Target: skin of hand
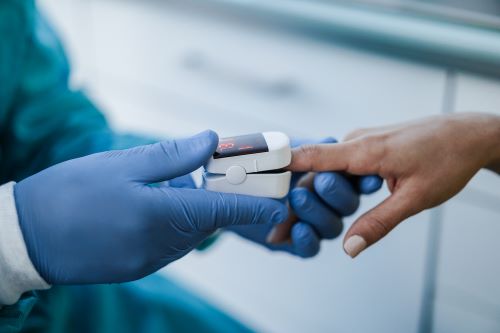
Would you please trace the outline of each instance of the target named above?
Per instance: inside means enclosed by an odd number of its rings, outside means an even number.
[[[452,115],[436,116],[391,126],[357,130],[347,135],[343,143],[333,144],[305,145],[294,150],[290,171],[341,171],[355,175],[377,174],[385,180],[390,191],[391,195],[378,205],[361,216],[346,233],[344,240],[344,251],[353,258],[362,251],[382,238],[401,222],[422,211],[439,205],[459,193],[480,169],[485,168],[500,173],[500,117],[494,115],[478,113],[464,113]]]
[[[273,224],[283,222],[287,217],[287,207],[276,200],[186,188],[185,183],[186,175],[202,166],[215,151],[218,141],[217,135],[210,130],[190,138],[160,142],[124,150],[109,151],[67,161],[53,166],[23,180],[15,185],[14,192],[19,221],[30,259],[41,276],[50,284],[77,284],[114,283],[135,280],[152,273],[187,254],[203,240],[219,228],[240,224]]]

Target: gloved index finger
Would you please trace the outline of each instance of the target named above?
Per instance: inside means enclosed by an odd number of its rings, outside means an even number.
[[[288,217],[288,210],[285,204],[277,200],[229,193],[214,192],[198,189],[179,189],[171,188],[169,190],[170,194],[164,199],[179,201],[174,207],[178,207],[176,214],[187,215],[185,219],[180,218],[177,220],[191,220],[192,224],[198,231],[211,232],[219,228],[235,225],[276,224],[283,222]],[[172,214],[172,209],[165,209],[165,214]]]
[[[315,191],[321,199],[342,216],[347,216],[353,214],[359,206],[360,200],[359,196],[356,192],[351,183],[345,177],[338,173],[332,172],[324,172],[317,174],[314,180],[314,185]]]
[[[383,183],[383,179],[380,177],[376,175],[366,175],[368,176],[363,176],[358,178],[357,181],[357,187],[360,193],[365,194],[371,194],[377,191],[381,188]]]

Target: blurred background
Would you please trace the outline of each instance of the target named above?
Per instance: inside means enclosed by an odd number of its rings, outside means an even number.
[[[106,113],[115,128],[163,137],[189,135],[207,128],[215,129],[222,136],[269,130],[281,130],[295,137],[341,137],[354,128],[380,125],[434,114],[467,111],[500,112],[500,0],[359,0],[355,1],[243,0],[143,0],[43,0],[38,3],[62,36],[73,66],[72,85],[86,91]],[[400,226],[381,242],[353,261],[342,252],[341,238],[324,243],[320,255],[310,260],[301,260],[285,254],[273,253],[230,235],[224,235],[209,251],[193,253],[162,271],[206,297],[232,315],[262,332],[500,332],[500,241],[500,178],[485,172],[479,174],[465,191],[442,207],[422,213]],[[368,209],[387,195],[387,189],[363,199],[361,211]],[[350,224],[356,216],[346,219]]]

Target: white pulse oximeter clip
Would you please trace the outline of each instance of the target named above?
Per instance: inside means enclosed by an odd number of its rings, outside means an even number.
[[[204,188],[211,191],[242,194],[274,198],[283,198],[288,194],[292,172],[280,170],[291,163],[291,150],[289,138],[282,132],[265,132],[260,133],[224,138],[220,139],[217,149],[206,165],[203,180]]]

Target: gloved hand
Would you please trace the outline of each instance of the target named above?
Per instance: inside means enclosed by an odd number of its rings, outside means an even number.
[[[126,150],[108,151],[68,161],[51,167],[16,184],[14,191],[21,229],[33,264],[42,277],[50,284],[76,284],[121,282],[134,280],[145,276],[182,257],[218,228],[238,224],[272,224],[281,222],[288,216],[285,205],[275,200],[185,188],[176,188],[162,184],[151,186],[150,184],[176,178],[200,167],[215,151],[218,141],[217,134],[208,131],[191,138],[158,143]],[[182,177],[171,182],[183,182]]]
[[[305,187],[296,187],[297,180],[305,174],[296,172],[292,178],[291,190],[287,198],[294,212],[300,220],[291,228],[291,242],[277,245],[267,243],[269,233],[274,226],[270,225],[248,226],[231,226],[225,229],[233,231],[245,238],[260,244],[272,250],[285,251],[304,258],[311,257],[319,252],[321,240],[337,238],[341,233],[343,228],[342,217],[350,215],[356,211],[359,205],[359,194],[369,194],[378,190],[382,184],[382,179],[377,176],[351,177],[335,172],[324,172],[316,174],[313,181],[314,193]],[[318,143],[307,140],[292,140],[292,148],[305,144]],[[319,143],[335,143],[336,139],[328,138]]]

